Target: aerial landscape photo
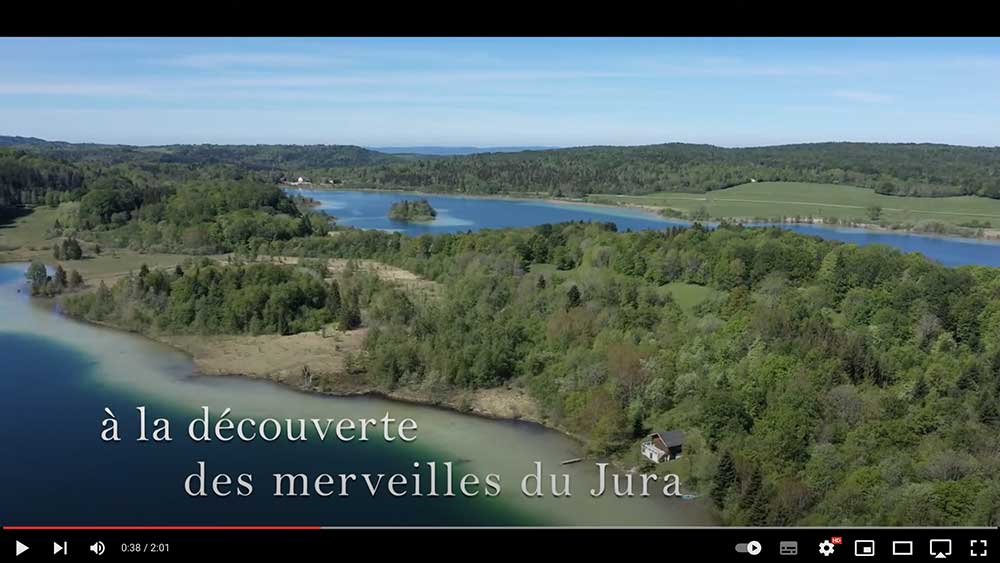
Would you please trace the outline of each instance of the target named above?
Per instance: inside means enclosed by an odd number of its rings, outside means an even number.
[[[983,38],[410,38],[0,38],[0,264],[0,523],[61,524],[301,524],[399,526],[1000,526],[1000,97],[1000,40]],[[206,433],[244,419],[279,421],[349,420],[354,434],[333,441],[316,425],[296,440],[188,440],[188,421],[204,416]],[[136,440],[136,414],[170,421],[173,440]],[[121,425],[121,441],[102,433],[109,417]],[[382,473],[397,489],[361,476]]]

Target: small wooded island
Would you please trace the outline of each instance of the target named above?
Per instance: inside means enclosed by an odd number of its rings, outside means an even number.
[[[436,212],[426,199],[418,200],[405,200],[397,202],[391,205],[388,213],[388,217],[393,220],[411,222],[421,222],[432,221],[436,216]]]

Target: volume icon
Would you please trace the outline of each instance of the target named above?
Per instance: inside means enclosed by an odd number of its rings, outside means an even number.
[[[105,546],[102,541],[98,541],[91,545],[89,549],[94,553],[98,555],[102,555],[105,550]]]

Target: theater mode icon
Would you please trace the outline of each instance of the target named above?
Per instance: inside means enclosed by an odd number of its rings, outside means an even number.
[[[914,541],[892,541],[892,555],[897,556],[914,556]]]

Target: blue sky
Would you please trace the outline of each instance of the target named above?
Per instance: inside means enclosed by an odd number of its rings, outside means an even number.
[[[320,143],[370,146],[427,145],[628,145],[678,141],[740,146],[835,140],[927,142],[1000,146],[1000,39],[832,38],[240,38],[114,39],[0,38],[0,134],[34,136],[55,140],[140,144],[191,143]]]

